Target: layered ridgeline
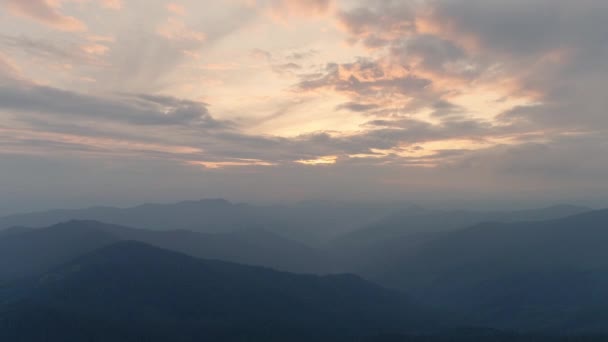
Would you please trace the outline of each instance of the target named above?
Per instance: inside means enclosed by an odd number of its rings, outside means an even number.
[[[353,275],[314,276],[285,273],[263,268],[199,259],[132,241],[121,241],[87,253],[48,272],[4,284],[0,288],[0,340],[29,342],[46,341],[123,341],[284,341],[455,342],[483,341],[508,342],[541,342],[606,341],[606,336],[572,336],[524,335],[488,329],[452,328],[453,324],[413,303],[401,293],[382,288]]]
[[[129,208],[97,207],[69,210],[55,210],[12,215],[0,218],[0,229],[16,226],[35,227],[44,227],[71,220],[92,220],[119,225],[157,230],[180,229],[209,233],[220,233],[260,228],[280,234],[289,238],[309,243],[317,243],[351,230],[360,228],[390,214],[395,208],[391,206],[327,202],[304,202],[292,205],[284,205],[266,206],[232,203],[222,199],[205,199],[196,201],[187,201],[165,204],[145,204]]]
[[[122,241],[93,251],[48,272],[2,286],[0,293],[0,339],[4,341],[266,341],[356,340],[355,338],[386,333],[429,333],[439,328],[436,319],[400,293],[384,289],[353,275],[314,276],[279,272],[263,268],[199,259],[132,241]]]
[[[555,208],[549,210],[501,214],[500,221],[480,223],[460,230],[453,224],[440,229],[418,232],[411,230],[413,220],[403,219],[403,227],[397,234],[386,236],[383,230],[363,248],[359,244],[355,254],[344,253],[337,241],[322,252],[260,228],[234,229],[227,233],[213,234],[179,230],[145,230],[90,221],[72,221],[45,228],[14,227],[0,231],[0,282],[8,284],[24,277],[36,277],[65,263],[121,241],[133,240],[198,257],[271,267],[278,270],[323,273],[337,271],[353,272],[389,288],[398,288],[416,301],[470,325],[525,332],[582,334],[608,331],[608,211],[592,211],[563,218],[541,221],[543,215],[560,216]],[[12,293],[17,287],[9,286],[2,289],[2,294]],[[525,338],[521,336],[508,336],[498,332],[501,338]],[[574,207],[562,207],[564,214],[570,211]],[[395,338],[407,338],[397,334]]]
[[[44,227],[71,220],[92,220],[119,225],[157,230],[170,230],[181,229],[209,233],[222,233],[261,228],[308,244],[325,242],[333,239],[341,243],[335,245],[355,246],[397,237],[414,232],[444,231],[468,226],[485,221],[537,220],[557,218],[588,211],[588,208],[572,206],[558,206],[533,210],[493,212],[455,211],[437,211],[398,203],[390,204],[345,203],[321,201],[311,201],[290,205],[264,206],[244,204],[236,204],[220,199],[206,199],[197,201],[187,201],[165,204],[145,204],[128,208],[100,207],[71,210],[56,210],[13,215],[0,218],[0,229],[17,226],[32,227]]]
[[[200,257],[271,267],[281,270],[309,273],[325,273],[331,271],[331,265],[322,252],[316,250],[260,229],[253,229],[220,234],[207,234],[183,230],[167,231],[156,231],[131,228],[92,221],[71,221],[47,227],[34,229],[16,228],[0,232],[0,281],[29,275],[44,271],[80,255],[121,240],[134,240]]]
[[[341,262],[343,269],[358,273],[372,273],[382,270],[389,265],[403,253],[410,253],[421,245],[454,231],[467,228],[483,222],[523,222],[548,220],[566,217],[591,211],[589,208],[569,205],[559,205],[544,208],[512,211],[476,211],[454,210],[450,211],[428,210],[416,207],[411,207],[397,211],[378,221],[363,228],[342,234],[329,242],[326,248],[332,255],[334,259]]]
[[[511,211],[477,211],[455,210],[428,210],[417,207],[410,207],[396,211],[362,228],[338,236],[331,241],[332,245],[337,248],[350,248],[354,249],[393,239],[400,238],[405,236],[446,232],[469,227],[482,222],[502,222],[541,221],[562,218],[591,211],[593,210],[587,207],[568,205],[557,205],[543,208]]]
[[[560,219],[536,222],[485,223],[420,241],[390,256],[385,257],[382,264],[373,266],[367,265],[365,275],[387,286],[399,287],[428,304],[466,316],[471,323],[507,329],[545,331],[567,333],[608,331],[608,210],[600,210]]]

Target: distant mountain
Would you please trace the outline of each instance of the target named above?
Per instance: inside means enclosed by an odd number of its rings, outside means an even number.
[[[400,255],[423,243],[437,238],[451,231],[462,229],[484,222],[501,222],[540,221],[566,217],[590,211],[590,208],[567,205],[561,205],[544,208],[516,211],[477,212],[473,211],[440,211],[411,208],[394,213],[367,227],[344,234],[327,243],[326,250],[332,253],[334,259],[342,260],[343,268],[355,272],[366,272],[370,270],[382,268],[384,264],[389,263]]]
[[[454,211],[427,210],[413,207],[395,212],[363,228],[340,236],[332,241],[332,246],[353,247],[366,245],[412,234],[443,232],[464,228],[483,222],[541,221],[562,218],[586,212],[593,211],[589,208],[569,205],[558,205],[544,208],[515,211],[491,211],[487,212],[467,211],[462,210]]]
[[[505,329],[538,330],[568,332],[608,332],[608,289],[608,210],[599,210],[555,220],[535,222],[483,223],[467,229],[446,233],[437,238],[428,240],[394,255],[380,267],[367,269],[366,275],[386,285],[402,288],[428,304],[468,315],[477,324]]]
[[[154,231],[137,229],[91,221],[71,221],[45,228],[31,229],[0,234],[0,281],[38,273],[96,249],[121,240],[135,240],[195,256],[264,266],[297,272],[322,273],[332,271],[330,264],[322,253],[306,246],[283,238],[272,233],[260,230],[251,230],[220,234],[205,234],[182,230],[176,231]]]
[[[12,230],[0,236],[0,282],[41,273],[77,257],[109,244],[119,241],[117,237],[105,231],[96,229],[82,229],[73,225],[59,225],[49,228],[16,231]]]
[[[251,212],[246,205],[237,205],[221,199],[208,199],[197,201],[186,201],[173,204],[145,204],[130,208],[96,207],[84,209],[66,210],[56,210],[7,216],[0,219],[0,228],[13,226],[44,227],[71,220],[94,220],[114,224],[159,230],[178,229],[184,229],[209,232],[225,232],[247,228],[263,226],[262,221]]]
[[[311,245],[315,245],[333,240],[331,247],[354,247],[392,238],[413,232],[443,231],[466,227],[484,221],[539,220],[563,217],[591,210],[587,208],[564,205],[541,209],[509,212],[433,211],[414,206],[401,204],[345,203],[326,201],[312,201],[289,205],[279,205],[265,206],[232,203],[222,199],[205,199],[196,201],[187,201],[165,204],[145,204],[128,208],[96,207],[84,209],[60,210],[20,214],[0,217],[0,229],[16,226],[31,227],[44,227],[71,220],[92,220],[125,226],[158,230],[173,230],[182,229],[208,233],[224,233],[249,229],[263,229]]]
[[[59,210],[13,215],[0,218],[0,229],[16,226],[35,227],[44,227],[71,220],[92,220],[133,227],[160,230],[168,230],[183,229],[208,233],[224,233],[249,229],[264,229],[297,240],[309,243],[316,243],[368,224],[388,214],[394,208],[378,205],[354,204],[345,204],[329,202],[310,202],[287,206],[257,206],[245,204],[234,204],[222,199],[206,199],[197,201],[188,201],[166,204],[146,204],[129,208],[97,207],[72,210]]]
[[[277,272],[269,269],[195,258],[132,241],[122,241],[87,254],[44,275],[0,288],[0,339],[4,341],[285,341],[353,340],[357,337],[385,333],[425,333],[437,328],[435,319],[399,293],[387,290],[352,275],[316,276]]]

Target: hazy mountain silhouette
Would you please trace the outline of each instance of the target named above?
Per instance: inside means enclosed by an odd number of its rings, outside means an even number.
[[[185,229],[212,232],[223,232],[260,226],[262,222],[248,210],[246,205],[236,205],[221,199],[208,199],[197,201],[185,201],[173,204],[145,204],[129,208],[97,207],[69,210],[55,210],[6,216],[0,219],[0,227],[20,226],[33,227],[43,227],[71,220],[94,220],[114,224],[159,230],[174,229]]]
[[[324,273],[346,270],[376,281],[382,285],[401,289],[426,305],[448,312],[472,325],[519,331],[543,331],[547,333],[567,333],[608,332],[608,210],[590,211],[584,207],[558,206],[534,210],[502,212],[431,211],[413,206],[388,216],[390,210],[370,209],[353,213],[357,207],[344,207],[335,204],[307,203],[294,207],[262,207],[234,204],[221,200],[204,200],[165,205],[145,205],[128,209],[100,208],[21,215],[4,218],[1,223],[11,227],[0,231],[0,282],[9,283],[25,277],[36,277],[60,265],[122,241],[131,240],[197,257],[264,266],[279,270],[308,273]],[[73,312],[42,307],[38,310],[19,311],[34,321],[60,326],[71,321]],[[159,329],[173,332],[176,327],[199,334],[193,326],[184,326],[173,316],[156,316],[155,310],[148,320],[133,322],[136,327],[143,327],[159,320]],[[153,229],[134,228],[88,220],[73,220],[44,228],[27,228],[71,216],[105,217],[111,220],[130,222]],[[131,334],[130,326],[93,316],[78,322],[84,326],[83,331],[102,326]],[[328,237],[343,232],[342,236],[325,245],[322,251],[283,237],[291,235],[314,240],[322,236]],[[31,287],[32,281],[0,288],[0,298],[14,298],[15,294],[31,292],[17,290]],[[245,324],[244,333],[267,331],[284,334],[293,326],[257,330]],[[294,304],[306,306],[309,310],[318,307],[303,300]],[[297,319],[316,321],[316,313],[309,311],[314,320],[303,314]],[[25,316],[11,316],[10,322],[25,322]],[[199,231],[172,228],[198,226]],[[44,317],[51,315],[59,321],[48,323]],[[295,233],[310,225],[315,226],[304,233]],[[368,227],[351,232],[359,224]],[[318,232],[324,229],[332,230],[324,235]],[[214,325],[218,335],[223,331]]]
[[[44,228],[22,230],[0,236],[0,279],[10,279],[43,271],[75,257],[106,245],[122,240],[134,240],[200,257],[223,260],[270,267],[282,270],[307,273],[316,272],[322,273],[332,271],[331,266],[326,257],[320,252],[296,242],[291,241],[272,233],[261,230],[250,230],[221,234],[205,234],[183,230],[171,231],[155,231],[131,228],[92,221],[71,221]]]
[[[127,226],[159,230],[169,230],[182,229],[210,233],[223,233],[248,229],[263,229],[283,235],[291,239],[314,243],[328,239],[342,233],[362,227],[388,214],[394,207],[368,204],[346,204],[330,202],[305,202],[290,206],[257,206],[245,204],[234,204],[222,199],[205,199],[197,201],[188,201],[166,204],[146,204],[129,208],[97,207],[72,210],[58,210],[12,215],[0,218],[0,229],[14,226],[37,227],[44,227],[71,220],[92,220]]]
[[[467,229],[451,232],[403,250],[380,267],[367,269],[368,275],[387,285],[403,288],[427,303],[447,309],[468,313],[477,323],[501,328],[573,332],[586,331],[608,331],[608,315],[598,314],[608,309],[608,216],[608,210],[600,210],[555,220],[535,222],[483,223]]]
[[[0,237],[0,282],[21,277],[33,275],[44,271],[101,247],[118,241],[117,237],[103,230],[82,228],[72,224],[60,225],[49,228],[26,230],[20,232],[7,233]]]
[[[0,232],[0,238],[2,237],[19,234],[29,231],[33,230],[34,228],[19,226],[8,227],[10,228],[1,229]]]
[[[225,341],[311,340],[347,338],[390,332],[428,332],[437,327],[434,318],[398,292],[390,291],[351,275],[316,276],[285,273],[263,268],[199,259],[132,241],[122,241],[89,253],[46,274],[5,287],[1,290],[0,339],[8,341],[170,341],[198,341],[202,340]]]
[[[361,272],[382,268],[384,264],[389,263],[403,252],[411,250],[422,243],[435,239],[451,231],[466,228],[479,223],[491,221],[496,222],[539,221],[567,217],[592,210],[588,208],[568,205],[560,205],[543,208],[515,211],[476,212],[472,211],[434,211],[413,207],[393,214],[367,227],[344,234],[332,240],[327,246],[327,250],[331,252],[335,259],[342,260],[345,268],[352,271]]]
[[[355,246],[364,245],[415,233],[422,233],[443,232],[468,227],[478,223],[489,221],[496,222],[529,221],[538,221],[562,218],[590,211],[590,208],[570,205],[557,205],[543,208],[512,211],[467,211],[463,210],[451,211],[427,210],[416,207],[412,207],[395,212],[368,226],[338,237],[331,243],[335,246]]]

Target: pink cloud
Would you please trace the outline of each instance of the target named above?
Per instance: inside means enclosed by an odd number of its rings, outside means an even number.
[[[0,53],[0,80],[1,82],[3,78],[9,77],[7,78],[13,79],[20,78],[20,71],[18,66],[11,60],[8,57],[4,56]]]
[[[327,14],[334,6],[334,0],[251,0],[245,0],[244,3],[249,7],[256,7],[266,12],[274,19],[278,21],[284,22],[286,18],[295,17],[318,17]]]
[[[88,54],[98,56],[105,55],[109,49],[107,46],[101,44],[95,43],[91,43],[89,44],[85,44],[81,46],[82,51]]]
[[[186,11],[184,7],[184,6],[181,5],[176,3],[170,3],[166,5],[167,10],[172,13],[178,15],[182,16],[185,15]]]
[[[177,41],[181,41],[202,42],[206,40],[206,36],[205,33],[197,31],[187,26],[184,22],[179,19],[175,17],[169,17],[167,21],[158,27],[157,32],[159,35],[167,39]]]
[[[123,6],[122,0],[101,0],[101,5],[105,8],[109,9],[118,10],[122,8]]]
[[[59,2],[44,0],[6,0],[6,5],[11,14],[33,20],[53,28],[63,31],[86,31],[87,27],[83,22],[73,17],[62,14],[59,9]]]

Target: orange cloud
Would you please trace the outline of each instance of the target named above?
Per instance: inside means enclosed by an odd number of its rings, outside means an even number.
[[[0,126],[0,138],[5,137],[11,139],[36,140],[53,142],[89,148],[91,152],[98,153],[109,153],[118,154],[123,153],[158,152],[177,155],[187,155],[203,152],[198,148],[186,146],[150,143],[131,140],[117,139],[106,137],[92,137],[73,134],[68,134],[49,132],[44,132],[31,129],[7,128]]]
[[[96,43],[92,43],[90,44],[86,44],[80,47],[86,53],[92,55],[96,55],[98,56],[105,55],[109,49],[107,46],[100,44]]]
[[[122,9],[123,5],[122,0],[101,0],[101,5],[105,8],[109,9],[116,10]]]
[[[187,26],[184,22],[177,18],[173,17],[169,17],[165,23],[158,27],[157,32],[160,36],[170,40],[183,41],[191,41],[202,42],[206,40],[206,36],[205,33],[197,31]]]
[[[328,165],[335,164],[338,158],[338,156],[332,155],[328,156],[323,156],[315,159],[301,160],[296,160],[295,162],[300,164],[312,166],[323,165]]]
[[[166,5],[167,10],[172,13],[178,15],[182,16],[185,15],[186,11],[184,7],[184,6],[181,5],[176,3],[170,3]]]
[[[256,159],[239,159],[236,161],[189,161],[186,163],[190,165],[201,166],[208,169],[218,169],[228,167],[251,166],[272,166],[277,164],[275,164]]]
[[[60,3],[47,0],[6,0],[6,6],[11,14],[36,21],[47,26],[63,31],[86,31],[87,27],[83,22],[71,16],[64,15],[60,11]]]
[[[286,23],[286,18],[299,17],[318,17],[329,13],[334,6],[333,0],[265,0],[251,1],[252,0],[246,1],[246,5],[250,7],[256,6],[266,12],[270,17],[279,22]]]

